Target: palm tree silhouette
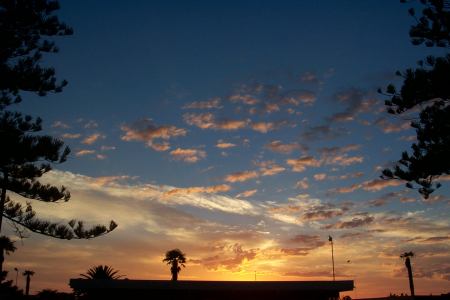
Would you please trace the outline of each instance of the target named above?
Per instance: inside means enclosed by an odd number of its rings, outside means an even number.
[[[8,256],[10,252],[14,252],[16,249],[15,245],[14,247],[14,242],[11,241],[8,237],[4,236],[0,236],[0,263],[2,264],[4,260],[4,254],[8,254]]]
[[[414,289],[413,276],[412,272],[412,268],[410,260],[410,256],[411,257],[415,256],[413,252],[406,252],[402,254],[399,257],[405,259],[405,265],[407,269],[408,273],[410,289],[411,293],[411,297],[414,298],[415,294]]]
[[[113,280],[118,279],[124,276],[125,275],[118,275],[116,274],[120,271],[116,270],[115,271],[112,267],[105,265],[106,266],[101,265],[97,265],[99,266],[92,267],[85,273],[87,274],[79,274],[83,277],[87,279],[102,279]]]
[[[26,276],[26,294],[28,297],[29,293],[30,284],[31,276],[32,276],[36,273],[35,272],[30,270],[25,270],[22,275],[25,276]]]
[[[164,260],[163,258],[163,262],[165,262],[169,265],[171,265],[171,268],[170,268],[172,276],[172,281],[177,281],[178,277],[178,273],[180,272],[181,268],[180,266],[185,267],[186,260],[185,255],[181,250],[177,249],[172,249],[174,250],[167,251]]]

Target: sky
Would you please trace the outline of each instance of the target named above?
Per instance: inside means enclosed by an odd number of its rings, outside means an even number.
[[[334,242],[336,280],[355,280],[355,290],[347,294],[354,298],[409,293],[406,268],[399,254],[409,251],[416,253],[412,261],[417,294],[437,294],[449,292],[450,270],[450,193],[447,176],[441,178],[443,186],[428,199],[405,187],[404,182],[380,180],[381,170],[392,165],[415,140],[415,133],[409,125],[413,115],[393,116],[386,113],[383,96],[376,92],[391,83],[400,86],[401,82],[395,71],[414,67],[417,61],[431,54],[442,55],[443,50],[414,46],[409,42],[408,29],[414,21],[407,13],[409,6],[392,1],[86,1],[63,1],[58,16],[74,28],[74,36],[56,38],[60,53],[44,56],[44,63],[55,67],[58,78],[70,81],[64,92],[43,97],[25,94],[23,103],[14,108],[44,119],[44,133],[63,139],[72,151],[68,160],[43,177],[41,181],[68,187],[72,196],[68,203],[31,203],[41,216],[60,223],[75,218],[92,225],[116,221],[120,226],[110,234],[91,240],[62,241],[29,233],[20,242],[9,224],[4,227],[17,241],[18,250],[6,258],[5,265],[10,279],[15,280],[14,268],[35,270],[31,285],[32,293],[47,288],[69,291],[68,282],[94,265],[105,264],[111,266],[130,279],[170,279],[169,267],[162,262],[166,250],[178,248],[187,254],[187,264],[180,274],[181,280],[332,280],[330,234]],[[18,285],[23,288],[26,280],[20,275]]]

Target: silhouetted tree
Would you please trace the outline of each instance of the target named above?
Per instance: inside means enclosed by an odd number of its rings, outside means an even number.
[[[405,259],[405,265],[407,269],[408,273],[409,283],[411,294],[412,297],[416,296],[415,295],[414,289],[413,276],[411,263],[410,258],[414,256],[414,253],[412,252],[406,252],[399,256],[404,259]]]
[[[177,249],[172,249],[174,250],[167,251],[164,260],[163,258],[163,262],[165,262],[169,265],[171,265],[170,272],[171,270],[172,277],[171,281],[177,281],[178,279],[178,273],[180,272],[181,268],[181,267],[185,267],[186,260],[185,255],[181,250]]]
[[[27,277],[26,278],[26,286],[25,295],[27,295],[28,297],[29,293],[30,284],[31,276],[32,276],[36,273],[35,272],[30,270],[26,270],[23,272],[23,276]]]
[[[53,41],[49,40],[48,37],[71,35],[74,31],[65,24],[59,21],[58,17],[53,13],[59,9],[59,1],[45,0],[0,0],[0,38],[1,42],[0,55],[0,110],[12,103],[19,103],[22,99],[20,92],[25,91],[36,93],[40,96],[44,96],[49,92],[60,92],[68,82],[64,81],[57,83],[54,68],[42,66],[42,54],[47,53],[57,53],[58,49]]]
[[[113,280],[118,279],[124,276],[125,275],[120,275],[116,274],[120,271],[116,270],[115,271],[112,267],[105,265],[106,266],[100,265],[88,269],[88,270],[86,274],[79,274],[83,277],[87,279],[100,279]]]
[[[403,85],[399,91],[393,84],[389,85],[384,93],[391,98],[385,102],[389,113],[399,115],[411,112],[419,111],[419,116],[411,121],[411,126],[416,129],[417,142],[412,145],[412,153],[403,152],[401,158],[394,167],[383,170],[381,178],[405,180],[407,188],[415,188],[414,183],[419,186],[419,193],[426,198],[436,189],[440,187],[440,183],[435,181],[441,176],[450,174],[450,162],[448,155],[450,148],[450,86],[449,82],[450,74],[450,53],[445,56],[437,58],[429,56],[425,61],[419,61],[417,69],[409,69],[403,72],[398,71],[397,75],[403,77]],[[418,20],[412,7],[408,12],[417,19],[417,23],[410,29],[410,36],[414,45],[419,45],[423,43],[428,46],[449,47],[450,43],[450,12],[449,7],[445,8],[445,0],[420,0],[423,6],[422,15]]]
[[[75,299],[74,295],[69,293],[58,292],[57,290],[48,289],[44,289],[36,294],[36,298],[42,300],[70,300]]]
[[[54,13],[59,7],[58,1],[46,0],[0,0],[0,139],[2,147],[0,149],[0,234],[3,217],[34,232],[61,239],[89,239],[108,233],[117,226],[112,220],[109,226],[98,225],[86,230],[82,221],[72,220],[66,225],[39,219],[29,203],[24,207],[9,198],[6,191],[12,192],[28,199],[48,202],[69,201],[70,193],[63,187],[59,188],[48,184],[41,184],[37,179],[52,169],[52,164],[65,162],[70,151],[61,140],[45,135],[36,134],[42,130],[42,120],[6,110],[10,105],[22,101],[22,92],[31,92],[43,97],[49,92],[61,92],[67,81],[57,82],[54,69],[42,65],[42,53],[54,53],[58,51],[56,44],[48,38],[56,36],[72,35],[72,29],[60,21]],[[3,257],[4,249],[0,247],[0,272],[3,271]]]

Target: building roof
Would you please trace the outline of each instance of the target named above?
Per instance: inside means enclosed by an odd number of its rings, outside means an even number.
[[[186,290],[209,291],[231,290],[248,291],[280,290],[293,292],[298,291],[329,291],[340,292],[353,290],[354,286],[353,280],[339,281],[191,281],[143,280],[130,280],[126,279],[120,280],[101,280],[79,279],[71,279],[69,284],[72,288],[84,290],[101,289],[116,289],[139,290]]]

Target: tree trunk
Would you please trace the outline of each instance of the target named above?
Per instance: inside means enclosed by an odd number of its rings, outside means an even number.
[[[411,297],[414,298],[415,296],[414,288],[413,277],[411,264],[410,259],[408,256],[405,260],[405,265],[408,271],[409,282],[411,294]]]
[[[26,294],[28,297],[29,293],[30,283],[30,277],[32,276],[28,275],[26,277]]]
[[[176,261],[174,261],[171,268],[172,277],[172,281],[177,281],[178,277],[178,262]]]
[[[1,234],[2,228],[2,224],[4,209],[4,207],[6,199],[6,181],[7,179],[5,173],[4,175],[4,181],[5,187],[4,185],[1,192],[0,205],[0,236]],[[0,245],[0,273],[1,275],[3,271],[4,253],[3,245]]]

